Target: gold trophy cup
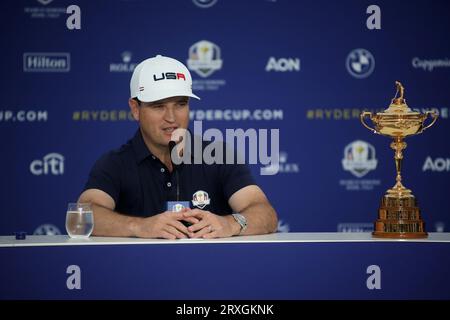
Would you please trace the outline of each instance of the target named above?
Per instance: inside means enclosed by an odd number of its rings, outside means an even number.
[[[408,107],[404,98],[404,88],[401,83],[397,81],[396,84],[397,90],[396,94],[389,107],[385,111],[374,114],[370,112],[363,112],[360,116],[360,120],[365,127],[375,133],[391,137],[394,141],[389,145],[395,152],[394,158],[397,172],[395,185],[383,196],[379,209],[378,218],[375,222],[373,236],[380,238],[411,239],[412,238],[426,238],[428,235],[425,228],[416,199],[410,190],[404,187],[402,183],[401,171],[401,167],[403,156],[403,150],[407,145],[403,140],[408,136],[419,134],[430,127],[436,122],[438,115],[433,111],[428,111],[423,114],[418,112],[414,112]],[[368,115],[375,127],[368,126],[364,121]],[[432,116],[432,120],[427,126],[423,125],[429,114]]]

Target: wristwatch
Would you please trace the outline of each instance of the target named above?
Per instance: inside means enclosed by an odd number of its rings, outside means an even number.
[[[246,217],[239,213],[236,213],[232,214],[233,217],[236,221],[241,227],[240,233],[238,234],[242,234],[246,229],[248,225]]]

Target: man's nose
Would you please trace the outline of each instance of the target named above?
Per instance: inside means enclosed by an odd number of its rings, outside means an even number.
[[[175,122],[175,116],[174,109],[171,107],[167,107],[165,111],[164,118],[167,122]]]

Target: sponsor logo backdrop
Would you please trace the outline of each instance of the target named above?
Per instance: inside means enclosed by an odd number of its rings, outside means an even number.
[[[203,120],[203,128],[233,128],[280,129],[280,169],[277,175],[260,175],[261,166],[251,165],[257,180],[279,213],[281,231],[306,232],[369,231],[377,215],[378,203],[385,190],[394,184],[395,172],[393,155],[388,138],[372,134],[359,123],[359,113],[364,110],[379,111],[386,108],[395,92],[394,80],[404,83],[407,101],[410,107],[422,111],[434,108],[440,113],[440,118],[432,129],[419,136],[408,138],[403,171],[405,186],[412,188],[420,203],[428,231],[448,231],[450,227],[450,129],[448,115],[450,103],[449,82],[450,78],[449,5],[446,1],[378,2],[381,20],[369,27],[368,1],[224,0],[126,0],[71,1],[59,0],[24,0],[4,3],[0,14],[1,70],[0,140],[2,155],[0,234],[10,234],[19,230],[40,234],[63,234],[67,203],[76,201],[94,162],[101,154],[126,142],[138,127],[128,111],[129,79],[138,61],[159,54],[170,56],[184,62],[192,72],[194,90],[203,100],[191,102],[191,120]],[[68,30],[66,8],[73,4],[79,6],[81,14],[81,29]],[[267,165],[265,173],[274,169]]]

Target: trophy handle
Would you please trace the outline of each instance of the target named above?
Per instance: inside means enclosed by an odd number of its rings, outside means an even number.
[[[367,112],[363,112],[360,116],[360,120],[364,127],[365,127],[374,133],[379,133],[376,130],[366,124],[364,119],[365,119],[366,116],[370,116],[371,118],[372,114],[373,113],[365,111]]]
[[[423,127],[421,131],[419,132],[422,132],[431,127],[436,121],[438,117],[437,113],[434,111],[427,111],[425,112],[424,121],[427,119],[428,115],[432,115],[433,118],[431,122],[427,126]]]

